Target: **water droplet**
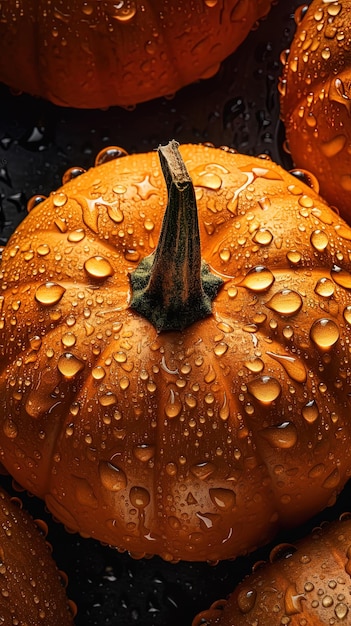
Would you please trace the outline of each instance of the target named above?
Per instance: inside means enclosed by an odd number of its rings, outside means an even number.
[[[347,289],[351,289],[351,274],[347,271],[336,265],[333,265],[332,269],[331,270],[331,276],[335,283],[342,287]]]
[[[59,302],[65,292],[65,288],[58,284],[53,282],[48,282],[43,284],[38,287],[35,293],[35,299],[41,304],[46,306],[50,306],[55,304]]]
[[[237,596],[237,601],[239,609],[241,613],[246,614],[250,612],[254,607],[256,602],[257,594],[257,590],[245,587],[244,589],[241,589]]]
[[[139,509],[143,509],[147,507],[150,502],[150,493],[146,489],[141,487],[135,486],[130,491],[129,495],[131,503],[133,506]]]
[[[255,234],[253,238],[254,242],[259,244],[265,246],[269,245],[272,241],[273,237],[272,233],[268,230],[264,228],[260,228]]]
[[[81,241],[85,238],[85,233],[84,229],[78,229],[73,231],[72,231],[68,234],[67,239],[68,241],[73,243],[77,243]]]
[[[245,287],[253,291],[258,292],[262,292],[268,290],[272,285],[275,279],[272,273],[269,269],[264,266],[256,266],[249,271],[241,282],[240,285]]]
[[[57,365],[58,369],[62,375],[66,378],[70,379],[75,377],[78,373],[82,371],[84,367],[84,363],[74,355],[71,353],[64,353],[59,357]]]
[[[312,340],[316,345],[316,346],[322,350],[328,350],[332,348],[334,344],[338,341],[340,335],[339,330],[335,322],[327,318],[322,318],[313,322],[310,332],[310,336]]]
[[[75,345],[76,341],[76,337],[73,333],[69,332],[68,332],[64,334],[61,339],[63,345],[67,348],[73,347]]]
[[[290,262],[291,264],[296,265],[300,262],[302,257],[301,253],[295,250],[291,250],[287,252],[287,258]]]
[[[95,256],[85,260],[84,267],[86,271],[91,277],[99,280],[103,280],[113,275],[114,271],[109,261],[105,257],[99,256]]]
[[[287,615],[292,615],[300,613],[302,611],[302,607],[301,602],[304,598],[304,594],[298,594],[295,584],[290,584],[286,589],[284,599],[285,611]]]
[[[306,369],[304,363],[300,360],[298,358],[286,355],[282,355],[267,351],[267,354],[280,363],[284,368],[287,373],[291,379],[299,383],[303,383],[306,381],[307,375]]]
[[[67,197],[65,193],[63,192],[57,191],[59,192],[52,192],[51,195],[52,200],[55,207],[61,207],[65,205],[67,201]]]
[[[106,9],[108,9],[109,15],[114,19],[119,22],[128,22],[135,16],[136,12],[136,5],[134,1],[130,0],[117,0],[117,2],[106,4]]]
[[[106,461],[101,461],[99,464],[99,474],[101,482],[104,487],[110,491],[116,492],[124,489],[127,485],[127,477],[123,470],[118,467],[110,462]]]
[[[209,494],[212,501],[217,507],[223,510],[228,510],[234,508],[236,504],[236,494],[231,490],[223,488],[209,488]]]
[[[343,312],[343,315],[345,319],[348,324],[351,324],[351,305],[346,306]]]
[[[181,413],[182,409],[182,405],[179,399],[179,395],[175,393],[171,388],[170,390],[169,397],[167,403],[165,404],[164,409],[165,413],[168,418],[172,419],[176,417]]]
[[[47,199],[47,197],[43,195],[38,194],[33,196],[27,201],[27,204],[26,206],[28,214],[30,212],[37,206]]]
[[[302,409],[302,415],[305,420],[309,423],[314,423],[317,419],[319,415],[319,410],[315,400],[310,400]]]
[[[122,148],[118,146],[108,146],[99,151],[95,159],[94,165],[99,166],[107,162],[123,157],[128,155],[127,151]]]
[[[329,279],[325,277],[323,277],[318,280],[315,287],[315,292],[319,295],[326,298],[330,298],[334,293],[334,283]]]
[[[341,602],[336,605],[334,610],[336,617],[340,620],[344,620],[348,614],[349,610],[347,605],[345,603]]]
[[[279,396],[281,392],[281,387],[279,383],[275,378],[268,376],[262,376],[252,380],[248,382],[247,386],[250,393],[260,402],[264,404],[269,404],[275,401]]]
[[[265,428],[261,432],[262,437],[273,447],[284,449],[288,449],[296,445],[298,439],[298,435],[296,427],[292,422],[284,422],[278,425]]]
[[[267,307],[282,315],[287,316],[291,316],[297,313],[301,308],[303,303],[302,298],[299,293],[288,289],[285,289],[274,294],[270,300],[265,303]]]
[[[62,177],[62,183],[65,184],[81,175],[87,171],[85,169],[81,167],[74,166],[72,167],[71,167],[65,171]]]
[[[14,439],[17,437],[18,433],[18,429],[16,425],[11,419],[7,418],[4,420],[3,427],[3,431],[6,437],[10,439]]]
[[[155,453],[155,446],[147,444],[140,444],[142,445],[135,446],[133,449],[133,454],[136,459],[144,463],[148,462],[154,457]]]
[[[329,241],[327,234],[322,230],[319,230],[319,229],[312,232],[310,239],[312,245],[317,251],[321,252],[325,250],[328,245]]]
[[[216,466],[213,463],[209,462],[203,462],[195,465],[191,466],[190,471],[195,477],[201,480],[205,480],[213,475],[216,470]]]

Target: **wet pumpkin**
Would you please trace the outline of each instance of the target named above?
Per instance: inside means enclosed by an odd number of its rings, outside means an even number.
[[[30,212],[4,248],[1,266],[0,459],[20,484],[44,500],[54,515],[70,528],[139,556],[157,554],[168,560],[216,560],[243,554],[272,537],[281,526],[297,525],[333,502],[351,473],[350,420],[351,229],[312,189],[268,159],[234,154],[227,149],[171,143],[155,152],[105,160],[124,151],[110,148],[98,156],[98,165],[77,177],[77,167],[64,174],[65,184],[40,203],[29,202]]]
[[[199,614],[193,621],[193,626],[272,626],[323,626],[350,623],[351,607],[350,599],[351,591],[351,514],[344,514],[340,520],[314,529],[311,535],[295,544],[282,544],[275,547],[270,554],[269,563],[258,562],[253,569],[253,573],[242,581],[228,599],[215,602],[210,609]]]
[[[0,80],[15,89],[46,98],[59,105],[84,108],[107,107],[114,105],[130,106],[157,97],[171,95],[182,87],[194,81],[212,76],[218,71],[221,61],[236,49],[259,19],[268,13],[273,0],[191,0],[166,1],[160,0],[122,0],[118,1],[64,0],[54,3],[48,0],[9,0],[1,4],[0,37],[2,44],[0,59]]]
[[[285,124],[289,150],[297,167],[306,168],[319,178],[321,193],[329,203],[336,206],[345,219],[351,221],[351,154],[350,150],[351,134],[351,4],[350,0],[340,0],[331,2],[327,0],[313,0],[306,13],[306,5],[296,12],[297,30],[289,51],[283,54],[284,68],[280,85],[282,118]]]
[[[73,626],[72,610],[66,597],[62,576],[59,572],[53,560],[50,549],[43,535],[45,528],[42,522],[40,527],[33,520],[20,506],[20,502],[12,498],[0,487],[0,565],[1,583],[0,606],[0,624],[6,626],[14,624],[18,626],[64,626]]]

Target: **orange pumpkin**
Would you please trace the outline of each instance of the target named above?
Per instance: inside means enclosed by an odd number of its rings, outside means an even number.
[[[16,624],[20,626],[45,624],[45,626],[73,626],[72,612],[67,599],[60,574],[52,558],[49,547],[39,529],[28,514],[18,506],[15,500],[10,498],[0,486],[0,563],[1,583],[0,606],[0,623],[4,625]]]
[[[251,626],[255,625],[264,626],[323,626],[350,623],[351,607],[351,514],[345,514],[340,520],[314,529],[311,535],[293,545],[289,544],[282,544],[273,549],[270,555],[270,563],[257,563],[252,572],[235,590],[228,599],[214,603],[210,609],[196,616],[192,626]]]
[[[297,167],[306,168],[317,176],[320,182],[320,191],[329,203],[336,206],[346,220],[351,221],[351,117],[351,85],[350,81],[351,53],[350,41],[351,33],[351,0],[339,0],[335,2],[326,2],[322,0],[313,0],[306,14],[298,10],[297,30],[289,52],[284,55],[285,63],[280,86],[282,118],[285,124],[289,150]]]
[[[46,501],[48,509],[68,527],[139,556],[157,554],[168,560],[216,560],[243,554],[272,537],[279,527],[298,524],[333,502],[351,471],[350,413],[351,229],[320,198],[315,191],[267,159],[241,155],[208,146],[184,145],[179,149],[174,141],[157,153],[137,154],[106,162],[69,181],[30,211],[3,251],[1,267],[0,370],[0,459],[19,483]]]
[[[24,1],[11,0],[1,4],[0,35],[2,50],[0,57],[0,80],[15,89],[46,98],[59,105],[88,108],[116,105],[128,106],[157,97],[171,94],[193,81],[211,76],[217,72],[221,61],[236,49],[259,19],[268,13],[273,0],[228,0],[224,3],[217,0],[179,0],[175,3],[161,0],[122,0],[118,2],[111,0],[97,2],[82,0],[51,2],[47,0],[28,0]]]

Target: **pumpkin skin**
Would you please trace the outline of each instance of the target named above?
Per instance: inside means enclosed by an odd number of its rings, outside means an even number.
[[[295,544],[283,544],[273,549],[270,555],[270,563],[257,563],[250,575],[240,583],[228,599],[214,603],[210,609],[199,614],[193,621],[192,626],[251,626],[255,624],[262,626],[280,626],[285,623],[291,626],[324,626],[328,624],[349,623],[351,608],[350,602],[351,588],[351,514],[345,514],[340,520],[314,529],[312,534]]]
[[[191,82],[212,76],[219,68],[220,62],[237,48],[258,20],[268,13],[273,0],[228,0],[224,3],[213,0],[179,0],[176,4],[159,0],[128,0],[118,3],[108,0],[96,3],[83,0],[62,0],[54,5],[46,0],[11,0],[1,5],[0,35],[3,51],[0,60],[0,80],[14,89],[43,97],[58,105],[83,108],[108,107],[112,105],[130,106],[161,96],[169,96]]]
[[[289,150],[297,167],[306,168],[320,180],[320,192],[330,204],[335,205],[346,220],[351,221],[351,202],[350,198],[351,182],[351,154],[350,150],[351,136],[351,92],[350,88],[351,62],[351,1],[341,0],[336,3],[328,3],[321,0],[313,0],[303,18],[298,20],[296,33],[285,61],[280,87],[281,97],[281,111],[286,130]]]
[[[225,283],[212,303],[212,314],[180,331],[157,332],[153,324],[130,308],[131,290],[129,276],[140,260],[153,252],[158,241],[167,195],[157,153],[137,154],[104,163],[71,180],[30,211],[3,251],[1,267],[2,290],[0,398],[0,459],[19,484],[45,500],[50,511],[69,528],[140,557],[157,553],[167,560],[219,560],[248,552],[272,537],[280,527],[297,525],[332,503],[350,475],[351,462],[349,409],[350,379],[349,369],[351,261],[349,257],[350,228],[321,200],[317,193],[268,159],[235,154],[208,146],[184,145],[179,149],[195,186],[198,205],[202,257]]]
[[[48,626],[73,626],[72,612],[69,607],[59,572],[52,558],[49,547],[32,518],[0,487],[0,544],[1,570],[0,623],[5,624],[15,624],[22,626],[44,624]]]

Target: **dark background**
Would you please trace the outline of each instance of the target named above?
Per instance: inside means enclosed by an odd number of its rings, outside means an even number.
[[[223,63],[220,71],[214,78],[186,87],[169,100],[164,98],[139,105],[132,111],[114,107],[106,111],[62,109],[39,99],[24,95],[12,95],[7,87],[0,85],[0,245],[4,245],[17,224],[26,216],[26,201],[35,194],[47,195],[61,184],[61,178],[66,169],[73,166],[91,167],[98,152],[108,145],[118,145],[130,152],[149,151],[173,138],[181,142],[210,142],[217,146],[228,145],[241,152],[254,155],[265,153],[289,170],[293,165],[284,149],[284,130],[279,118],[278,82],[281,71],[280,53],[290,45],[295,28],[294,11],[302,2],[298,0],[279,0],[267,18],[253,31],[239,49]],[[256,559],[267,558],[270,546],[249,557],[223,562],[216,566],[196,563],[169,564],[156,557],[149,560],[134,560],[127,554],[121,554],[93,540],[83,539],[78,535],[68,534],[60,524],[52,520],[40,501],[23,492],[20,497],[33,516],[45,519],[49,526],[49,538],[57,564],[69,577],[68,595],[79,606],[75,626],[124,626],[136,624],[144,626],[190,626],[196,613],[209,607],[212,602],[227,595],[249,570]],[[303,535],[321,520],[336,518],[342,511],[351,509],[351,487],[350,482],[338,500],[337,504],[295,531],[282,533],[275,541],[291,541]],[[10,478],[3,475],[0,480],[10,493],[15,493]]]

